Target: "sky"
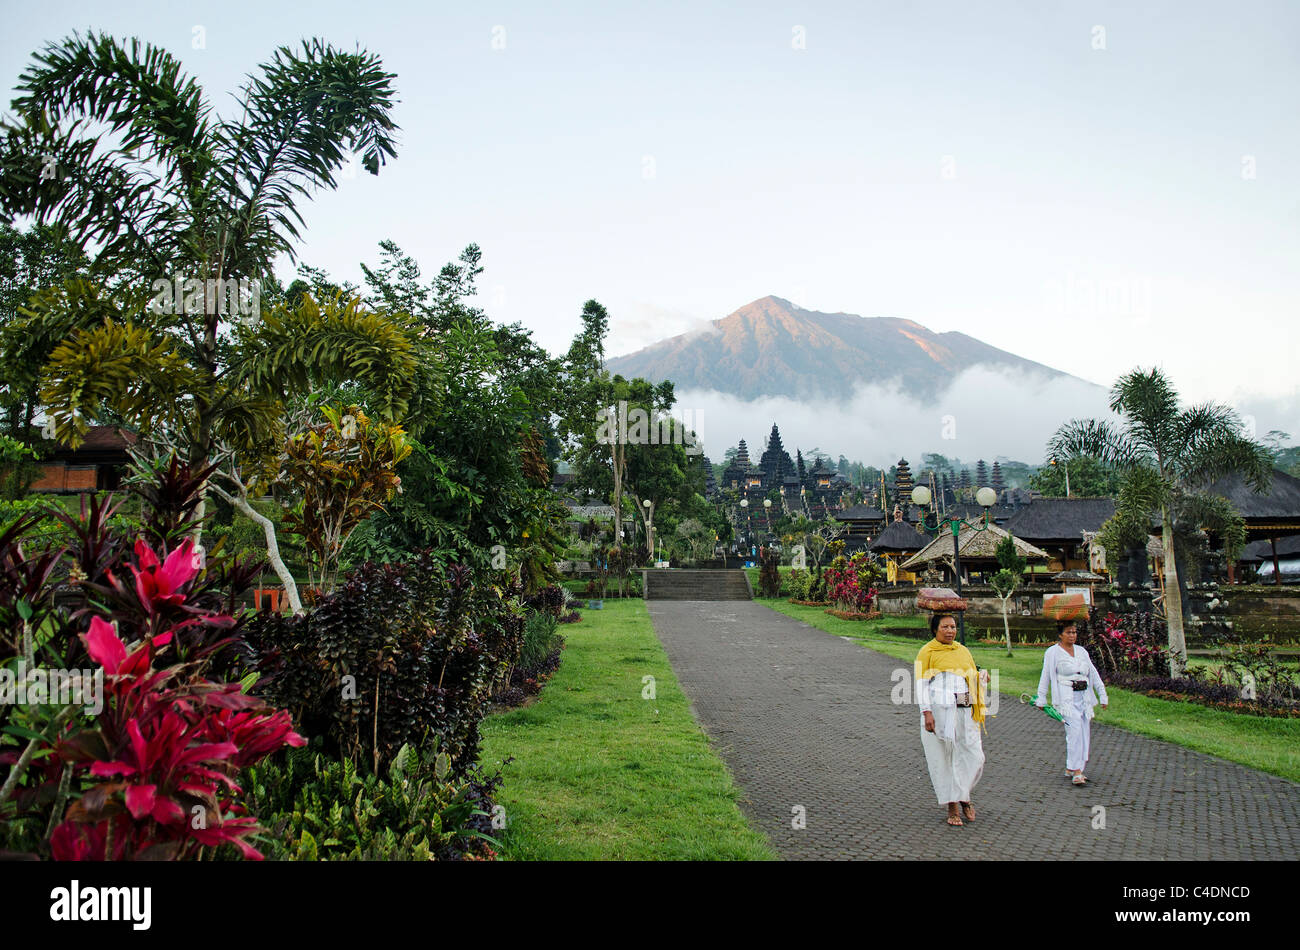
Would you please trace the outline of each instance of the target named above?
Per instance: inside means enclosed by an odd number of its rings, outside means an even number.
[[[527,4],[176,2],[4,2],[0,78],[10,90],[35,49],[81,28],[139,37],[169,49],[201,83],[218,112],[230,112],[233,91],[277,47],[311,36],[376,53],[397,77],[399,152],[377,178],[357,173],[307,205],[300,260],[357,283],[387,237],[418,259],[429,277],[472,241],[483,248],[480,303],[498,320],[524,323],[552,352],[568,348],[584,300],[597,298],[611,311],[611,354],[696,328],[770,293],[812,310],[908,318],[937,331],[956,330],[1104,387],[1133,366],[1161,365],[1187,399],[1228,402],[1264,432],[1280,428],[1300,436],[1300,391],[1291,364],[1300,347],[1300,5],[1293,2],[1055,2]],[[1037,458],[1044,424],[1015,426],[980,452]],[[1007,402],[972,403],[967,415],[995,434],[998,414],[1028,410],[1038,389]],[[762,436],[771,422],[719,425],[713,442]],[[866,460],[872,453],[820,440],[821,448]],[[1092,414],[1096,400],[1081,399],[1070,414]],[[903,393],[876,393],[857,412]]]

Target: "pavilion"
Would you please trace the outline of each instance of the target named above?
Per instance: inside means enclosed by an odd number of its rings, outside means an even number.
[[[1029,561],[1049,561],[1050,557],[1047,552],[1013,535],[994,524],[977,528],[963,525],[957,540],[957,549],[960,554],[964,573],[970,570],[985,571],[997,568],[995,549],[1004,537],[1012,537],[1018,553]],[[950,574],[955,574],[953,560],[953,538],[950,531],[941,531],[937,537],[926,545],[922,550],[899,566],[904,570],[915,572],[935,562],[943,564]]]

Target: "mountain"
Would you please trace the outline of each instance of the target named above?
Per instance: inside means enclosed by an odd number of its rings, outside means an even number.
[[[911,320],[809,311],[779,297],[767,296],[744,306],[702,330],[676,336],[606,362],[609,369],[626,377],[642,376],[657,382],[671,378],[678,390],[714,390],[747,399],[769,396],[847,399],[861,383],[898,381],[904,391],[921,398],[935,397],[958,372],[976,364],[1063,378],[1066,374],[999,349],[960,332],[935,333]]]

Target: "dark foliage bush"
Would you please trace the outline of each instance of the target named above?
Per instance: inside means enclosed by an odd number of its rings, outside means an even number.
[[[519,590],[475,582],[468,567],[453,566],[442,572],[429,551],[406,562],[382,565],[366,563],[354,570],[340,587],[297,617],[263,613],[247,624],[244,638],[253,652],[253,668],[263,675],[258,691],[273,702],[292,711],[305,734],[323,737],[327,754],[349,758],[378,776],[404,744],[418,749],[435,740],[450,759],[453,777],[464,776],[478,757],[479,726],[494,684],[517,660],[523,637],[523,619],[513,606]]]
[[[759,552],[760,566],[760,595],[767,598],[774,598],[780,596],[781,582],[779,571],[779,557],[776,551],[767,547],[762,547]]]
[[[562,612],[565,605],[565,590],[557,585],[551,585],[531,595],[524,595],[521,599],[523,604],[532,610],[546,613],[558,618]]]
[[[1121,672],[1168,677],[1171,673],[1167,647],[1168,637],[1165,622],[1155,615],[1145,612],[1117,615],[1109,613],[1104,616],[1094,607],[1088,619],[1077,624],[1078,644],[1084,647],[1101,673]]]

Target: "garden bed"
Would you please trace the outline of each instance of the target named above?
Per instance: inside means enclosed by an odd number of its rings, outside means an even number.
[[[789,602],[800,606],[817,607],[828,607],[831,603],[828,601],[813,601],[801,600],[790,598]]]
[[[1120,672],[1110,672],[1105,675],[1106,683],[1153,697],[1166,700],[1193,703],[1229,712],[1255,716],[1289,718],[1300,718],[1300,704],[1283,700],[1244,700],[1235,686],[1206,682],[1186,677],[1175,680],[1168,677]]]
[[[841,619],[855,621],[865,621],[879,619],[882,615],[880,611],[870,611],[865,613],[853,611],[843,611],[832,608],[827,608],[824,612]]]

